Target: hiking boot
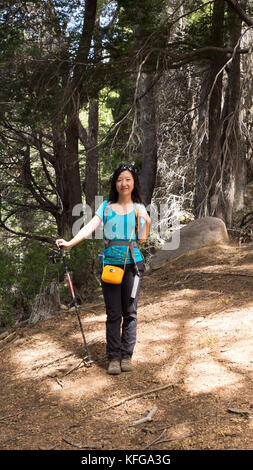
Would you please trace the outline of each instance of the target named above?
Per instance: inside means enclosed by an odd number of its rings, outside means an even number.
[[[107,373],[113,375],[117,375],[121,373],[120,361],[118,360],[111,360],[109,363],[108,369]]]
[[[129,372],[133,370],[133,367],[131,363],[131,358],[123,358],[121,361],[121,371],[125,372]]]

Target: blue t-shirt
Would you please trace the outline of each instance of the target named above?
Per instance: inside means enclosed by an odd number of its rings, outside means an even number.
[[[120,215],[113,211],[111,204],[107,205],[108,201],[106,199],[97,209],[96,213],[104,223],[105,221],[105,212],[107,215],[106,223],[104,226],[104,240],[112,240],[129,241],[129,240],[133,231],[131,241],[136,240],[136,233],[135,229],[136,221],[136,215],[135,208],[129,213]],[[104,254],[104,263],[114,265],[123,265],[125,262],[127,246],[117,246],[113,245],[105,249]],[[142,261],[143,257],[139,249],[135,247],[134,249],[136,262]],[[129,248],[127,257],[126,264],[133,263],[133,259]],[[142,227],[145,223],[144,218],[140,218],[140,224]],[[141,205],[141,207],[145,209],[145,206]]]

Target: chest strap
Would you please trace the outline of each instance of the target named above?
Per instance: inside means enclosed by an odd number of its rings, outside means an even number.
[[[135,241],[130,241],[110,240],[105,240],[104,243],[105,243],[105,247],[108,248],[108,247],[113,245],[114,246],[118,245],[123,246],[127,246],[131,247],[131,244],[133,247],[137,247],[137,242]]]
[[[137,267],[135,255],[134,248],[138,246],[136,241],[127,241],[109,240],[105,240],[105,249],[109,248],[111,246],[125,246],[129,247],[134,263],[136,274],[140,275],[139,274],[138,265]]]

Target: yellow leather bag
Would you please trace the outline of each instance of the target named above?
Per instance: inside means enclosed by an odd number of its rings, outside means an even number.
[[[124,269],[121,268],[117,266],[107,265],[103,267],[102,276],[102,280],[107,283],[114,284],[121,284],[124,274]]]

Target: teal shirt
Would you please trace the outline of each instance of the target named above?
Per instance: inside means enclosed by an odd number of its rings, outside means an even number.
[[[104,228],[104,240],[116,240],[125,241],[130,239],[133,230],[136,224],[136,214],[134,208],[129,214],[120,215],[114,212],[110,204],[106,207],[107,219]],[[104,250],[104,263],[114,265],[123,265],[125,262],[127,246],[110,246]],[[106,199],[97,209],[96,213],[104,223],[105,219],[105,208],[108,201]],[[139,249],[134,247],[136,262],[142,261],[143,257]],[[128,252],[126,263],[134,263],[129,249]],[[145,220],[140,217],[140,223],[142,227],[145,223]],[[136,232],[134,231],[131,241],[136,240]],[[145,209],[143,205],[140,206]]]

